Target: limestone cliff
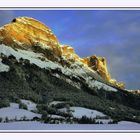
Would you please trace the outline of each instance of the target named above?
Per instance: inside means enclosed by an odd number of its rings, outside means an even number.
[[[84,59],[85,63],[92,69],[98,72],[99,76],[100,74],[102,78],[103,77],[105,80],[109,81],[111,78],[107,68],[106,59],[103,57],[98,57],[94,55],[93,56],[85,58]]]
[[[111,79],[111,76],[107,68],[107,63],[105,58],[103,57],[99,57],[95,55],[88,57],[83,59],[84,63],[86,63],[89,67],[97,72],[103,79],[116,86],[120,88],[124,89],[125,87],[124,83],[116,81],[115,79]]]
[[[74,63],[77,62],[84,67],[90,69],[91,72],[96,72],[103,79],[111,84],[120,88],[124,88],[124,84],[120,83],[113,79],[111,79],[111,77],[108,71],[107,66],[106,59],[103,57],[99,57],[94,55],[86,58],[81,58],[75,53],[73,48],[67,45],[61,45],[56,37],[52,32],[49,27],[48,27],[39,21],[36,20],[32,18],[26,17],[20,17],[13,19],[12,22],[0,28],[0,44],[4,44],[8,46],[10,46],[15,49],[32,50],[32,51],[41,53],[48,59],[52,61],[55,61],[59,63],[64,66],[64,65],[69,66]],[[62,58],[64,58],[64,61],[62,61]],[[68,65],[65,64],[70,64]]]
[[[20,17],[18,18],[14,18],[12,22],[0,28],[0,43],[3,44],[16,48],[29,49],[34,49],[33,47],[40,47],[35,49],[40,49],[41,46],[43,50],[44,49],[52,51],[55,55],[60,56],[61,54],[61,52],[59,48],[59,43],[56,37],[48,27],[42,23],[32,18],[24,17]]]
[[[120,88],[124,89],[125,87],[124,83],[116,81],[115,79],[111,79],[111,76],[109,72],[108,72],[106,59],[104,57],[100,57],[95,55],[89,57],[83,58],[81,58],[77,55],[76,54],[74,51],[74,49],[72,47],[68,46],[67,47],[66,45],[62,47],[62,55],[66,57],[67,60],[75,62],[75,61],[79,61],[80,62],[84,65],[85,65],[91,69],[97,72],[102,78],[115,86],[119,87]]]

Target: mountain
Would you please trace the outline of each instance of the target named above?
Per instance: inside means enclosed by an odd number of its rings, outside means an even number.
[[[41,119],[46,120],[50,114],[53,115],[58,115],[66,117],[73,115],[69,112],[60,111],[59,109],[66,108],[71,108],[67,106],[73,106],[83,107],[100,111],[104,113],[108,116],[115,120],[128,120],[133,121],[140,122],[140,94],[133,94],[129,91],[125,89],[124,84],[115,80],[111,78],[111,76],[108,71],[106,59],[103,57],[99,57],[95,55],[89,57],[83,58],[79,57],[71,46],[65,45],[60,44],[57,38],[53,33],[50,28],[45,25],[39,21],[32,18],[26,17],[19,17],[14,19],[13,19],[11,23],[7,24],[0,28],[0,99],[0,107],[4,107],[9,106],[9,103],[13,102],[21,104],[22,99],[33,101],[37,104],[38,113],[43,114]],[[58,103],[51,106],[49,105],[54,101]],[[93,123],[93,119],[89,121]]]
[[[82,66],[88,73],[92,73],[100,76],[100,78],[110,83],[112,83],[112,85],[117,86],[121,88],[125,88],[123,83],[116,82],[116,80],[111,79],[111,77],[107,69],[106,59],[103,57],[98,57],[94,55],[86,58],[81,58],[75,53],[73,48],[67,45],[61,45],[56,37],[49,28],[42,23],[34,19],[26,17],[19,17],[21,18],[16,18],[10,23],[6,25],[0,29],[0,36],[1,36],[0,40],[1,44],[6,44],[4,45],[10,46],[14,49],[28,50],[32,51],[36,53],[41,53],[45,56],[44,57],[52,61],[56,61],[64,67],[64,66],[68,67],[72,67],[72,65],[76,65],[76,63]]]

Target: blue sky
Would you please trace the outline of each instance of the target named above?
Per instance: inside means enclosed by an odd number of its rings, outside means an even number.
[[[136,10],[17,10],[11,11],[0,11],[0,26],[4,25],[10,21],[14,18],[20,16],[27,16],[35,18],[46,24],[46,25],[50,27],[59,40],[61,44],[66,44],[70,45],[75,48],[76,53],[82,57],[90,56],[94,54],[106,57],[109,70],[113,78],[117,79],[118,81],[122,81],[126,83],[126,88],[131,89],[140,89],[140,47],[140,11]]]

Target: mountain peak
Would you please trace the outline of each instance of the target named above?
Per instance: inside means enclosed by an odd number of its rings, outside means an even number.
[[[115,80],[111,79],[111,77],[107,69],[107,65],[106,60],[104,57],[99,57],[94,55],[90,57],[85,58],[81,58],[77,55],[72,47],[67,45],[60,45],[60,44],[57,38],[53,33],[49,27],[37,20],[29,17],[17,17],[10,22],[12,23],[7,24],[0,28],[0,44],[4,44],[4,45],[12,47],[14,49],[30,50],[36,53],[41,53],[48,59],[52,61],[56,61],[57,62],[63,66],[65,66],[69,67],[77,62],[81,65],[82,65],[81,69],[83,67],[92,73],[96,73],[104,80],[110,84],[111,84],[120,88],[124,88],[124,84],[120,83]]]
[[[50,49],[54,51],[56,55],[58,53],[60,53],[58,47],[59,42],[58,41],[56,37],[48,27],[42,23],[37,20],[33,19],[34,18],[24,17],[19,17],[14,19],[13,18],[12,22],[6,25],[1,28],[0,29],[0,42],[6,45],[16,48],[29,49],[33,46],[42,46]]]

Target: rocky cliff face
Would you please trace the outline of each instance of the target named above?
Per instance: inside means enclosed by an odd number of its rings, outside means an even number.
[[[103,57],[98,57],[94,55],[93,56],[85,58],[84,57],[85,62],[89,67],[95,71],[97,71],[98,74],[102,76],[100,77],[104,77],[102,78],[108,81],[112,78],[111,77],[109,73],[107,68],[106,59]]]
[[[81,69],[87,69],[83,71],[87,71],[91,73],[95,73],[101,77],[102,79],[111,84],[120,88],[124,88],[124,84],[120,83],[115,80],[111,79],[111,77],[109,73],[107,68],[106,59],[103,57],[93,56],[85,58],[81,58],[75,53],[73,48],[67,45],[61,45],[56,37],[52,32],[49,27],[48,27],[42,23],[32,18],[26,17],[19,17],[14,19],[12,19],[14,20],[10,23],[0,28],[0,44],[4,44],[4,45],[12,47],[13,49],[30,50],[34,52],[35,53],[40,53],[46,58],[52,61],[58,62],[60,64],[64,67],[65,66],[70,68],[72,65],[76,64],[80,65],[79,71],[81,71]]]
[[[88,66],[89,67],[98,73],[102,78],[110,83],[111,83],[111,84],[123,89],[125,88],[125,86],[123,82],[119,82],[114,79],[111,79],[111,76],[109,72],[108,72],[106,59],[103,57],[99,57],[95,55],[88,57],[83,59],[84,63],[86,63]]]
[[[14,18],[12,22],[0,28],[0,43],[5,45],[10,46],[14,48],[19,48],[27,50],[28,49],[43,50],[47,50],[51,52],[53,52],[54,56],[60,56],[61,54],[60,48],[59,47],[59,43],[56,37],[48,27],[42,23],[32,18],[24,17],[20,17],[18,18]],[[44,52],[45,55],[45,51],[41,51]]]

